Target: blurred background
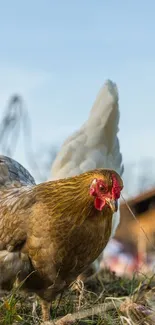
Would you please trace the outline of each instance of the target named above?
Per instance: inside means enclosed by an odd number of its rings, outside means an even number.
[[[0,1],[0,142],[0,150],[2,154],[11,156],[25,166],[32,174],[38,182],[46,180],[50,177],[51,166],[64,140],[81,126],[87,119],[96,96],[106,79],[110,79],[116,82],[119,92],[119,101],[120,119],[118,136],[124,165],[124,198],[129,199],[135,199],[139,202],[144,202],[146,197],[154,202],[155,174],[155,90],[155,47],[154,38],[155,22],[154,18],[155,2],[150,0],[141,2],[140,0],[127,2],[110,0],[106,1],[99,0],[59,1],[47,0],[43,1],[29,0],[22,2],[18,0],[4,2]],[[150,200],[145,209],[137,209],[132,201],[131,204],[135,214],[139,216],[145,211],[147,219],[150,208]],[[119,232],[116,239],[122,242],[123,240]],[[122,218],[126,218],[127,213],[122,210]]]

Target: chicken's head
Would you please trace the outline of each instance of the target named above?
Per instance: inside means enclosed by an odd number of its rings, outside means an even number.
[[[121,191],[123,187],[123,185],[122,181],[120,177],[116,172],[108,170],[106,170],[104,176],[103,174],[103,178],[100,174],[99,177],[95,177],[92,182],[90,186],[90,192],[89,190],[90,195],[95,197],[94,204],[95,208],[98,210],[102,211],[105,206],[107,206],[111,209],[113,213],[117,211],[118,207],[118,200],[120,197]]]

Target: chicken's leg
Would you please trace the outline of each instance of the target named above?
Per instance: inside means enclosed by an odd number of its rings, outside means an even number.
[[[40,301],[41,305],[42,319],[44,321],[49,321],[50,319],[50,313],[51,303],[48,302],[42,299]]]

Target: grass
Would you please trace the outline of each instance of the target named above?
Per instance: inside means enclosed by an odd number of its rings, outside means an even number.
[[[71,289],[64,293],[60,302],[60,296],[53,303],[53,307],[51,315],[52,319],[63,316],[69,313],[74,313],[79,310],[88,312],[88,316],[81,320],[74,322],[79,325],[120,325],[124,324],[135,325],[151,325],[155,324],[155,281],[154,277],[150,278],[143,277],[141,278],[135,277],[131,280],[117,277],[112,273],[104,271],[92,280],[83,288],[78,286],[79,290]],[[41,314],[39,302],[36,303],[36,297],[23,294],[17,287],[11,293],[0,300],[0,324],[5,325],[13,325],[17,324],[22,325],[26,325],[39,324],[41,321],[40,314]],[[89,309],[95,306],[101,306],[102,310],[98,315],[93,316]],[[36,308],[32,314],[32,309],[36,304]],[[103,310],[103,302],[106,309]]]

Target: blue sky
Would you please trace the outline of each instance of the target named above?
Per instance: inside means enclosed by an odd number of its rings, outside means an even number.
[[[98,0],[59,0],[55,1],[51,0],[4,1],[0,0],[0,114],[2,113],[8,98],[14,92],[19,93],[24,97],[32,119],[33,131],[33,145],[34,149],[45,143],[52,144],[62,143],[66,136],[79,127],[87,117],[91,107],[100,88],[106,79],[111,79],[118,84],[120,98],[120,110],[121,114],[119,135],[124,159],[125,162],[132,161],[145,157],[155,156],[155,21],[154,17],[155,9],[155,2],[150,0],[146,1]],[[21,141],[18,146],[15,158],[27,166]]]

